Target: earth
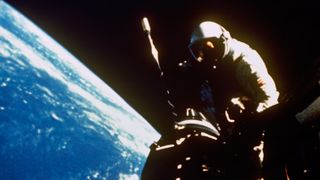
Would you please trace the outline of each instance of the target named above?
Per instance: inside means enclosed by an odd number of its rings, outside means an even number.
[[[139,114],[103,81],[91,71],[79,60],[33,23],[5,2],[0,0],[0,134],[0,179],[139,179],[149,153],[149,146],[160,138],[159,133]]]

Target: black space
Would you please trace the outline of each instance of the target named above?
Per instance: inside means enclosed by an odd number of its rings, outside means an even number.
[[[140,23],[141,17],[148,16],[152,29],[152,36],[159,52],[162,66],[168,68],[179,61],[189,58],[187,47],[190,35],[194,27],[202,20],[213,20],[221,24],[237,39],[247,43],[259,52],[265,61],[271,74],[274,78],[281,93],[285,94],[295,87],[298,82],[303,81],[304,75],[312,66],[313,61],[318,57],[320,37],[319,7],[314,3],[306,1],[299,1],[287,3],[275,3],[268,1],[233,1],[203,0],[192,1],[146,0],[141,1],[101,0],[48,0],[44,1],[38,0],[7,0],[6,2],[30,19],[74,55],[110,86],[133,107],[159,130],[164,126],[161,122],[165,117],[166,105],[166,100],[162,94],[161,88],[158,79],[158,72],[150,54],[148,41],[141,29]]]

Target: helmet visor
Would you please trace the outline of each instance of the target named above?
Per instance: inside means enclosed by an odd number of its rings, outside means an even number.
[[[197,41],[189,45],[189,49],[193,58],[199,62],[201,62],[205,60],[212,60],[216,61],[222,58],[224,53],[223,42],[220,42],[220,39],[214,38],[209,38],[198,41]]]

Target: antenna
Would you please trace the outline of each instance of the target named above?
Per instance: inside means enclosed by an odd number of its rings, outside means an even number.
[[[153,42],[153,40],[151,36],[151,27],[147,18],[148,17],[144,17],[141,21],[142,27],[144,32],[146,32],[147,36],[148,39],[151,47],[151,53],[153,57],[157,64],[160,71],[160,75],[163,76],[163,73],[162,69],[160,65],[158,51],[155,46]]]

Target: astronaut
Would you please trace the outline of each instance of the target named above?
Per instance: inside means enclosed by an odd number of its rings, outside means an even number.
[[[206,21],[199,24],[192,33],[190,42],[189,49],[193,58],[192,66],[204,81],[203,82],[200,89],[200,98],[202,102],[202,112],[212,114],[218,119],[218,124],[226,131],[227,141],[230,145],[230,164],[229,169],[230,179],[242,177],[246,179],[252,179],[257,178],[258,174],[251,174],[259,171],[257,159],[259,153],[254,153],[254,147],[259,145],[262,137],[262,130],[254,127],[260,122],[255,122],[254,115],[260,113],[274,105],[278,104],[279,93],[273,79],[270,75],[263,60],[257,52],[248,45],[231,37],[230,33],[223,27],[217,23],[210,21]]]
[[[260,112],[278,103],[278,99],[279,93],[272,78],[269,74],[263,60],[257,52],[246,44],[231,37],[229,32],[219,24],[211,21],[204,21],[194,31],[192,34],[189,47],[191,53],[193,57],[200,65],[203,71],[207,73],[209,83],[217,89],[220,87],[224,87],[225,94],[233,92],[231,96],[234,102],[238,104],[241,109],[245,109],[243,101],[250,100],[254,103],[256,112]],[[212,84],[214,83],[224,83],[222,84]],[[233,88],[237,86],[237,90]]]

